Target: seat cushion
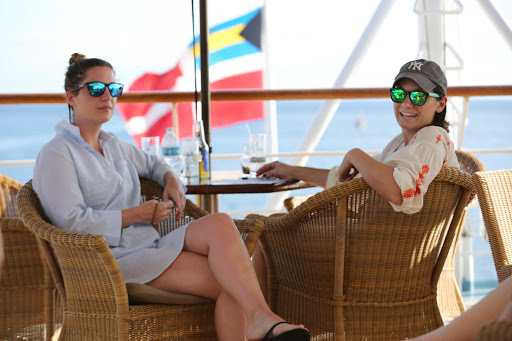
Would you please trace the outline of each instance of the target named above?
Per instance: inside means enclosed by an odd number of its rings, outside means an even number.
[[[211,299],[199,296],[167,292],[144,284],[136,283],[126,283],[129,301],[129,304],[135,305],[140,304],[197,304],[211,302]]]

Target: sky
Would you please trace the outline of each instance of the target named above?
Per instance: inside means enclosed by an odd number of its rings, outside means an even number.
[[[128,85],[145,71],[163,73],[174,66],[192,38],[191,0],[127,0],[120,2],[109,1],[93,3],[58,0],[28,0],[18,1],[0,0],[0,93],[55,93],[63,91],[64,74],[72,53],[79,52],[89,57],[98,57],[113,63],[118,80]],[[266,2],[268,39],[267,45],[269,88],[276,89],[311,88],[331,88],[360,38],[381,0],[354,1],[326,0],[274,0]],[[512,84],[512,43],[507,43],[484,13],[477,0],[460,1],[464,7],[462,14],[446,16],[447,41],[463,60],[464,67],[460,74],[449,72],[449,85],[489,85]],[[391,10],[382,20],[382,24],[344,87],[388,87],[401,66],[407,61],[416,58],[418,51],[418,15],[413,12],[414,0],[395,0]],[[213,0],[208,5],[210,26],[263,5],[263,0]],[[512,0],[493,0],[492,2],[510,28],[512,28]],[[194,4],[198,13],[200,1],[196,0]],[[196,33],[200,32],[196,13]],[[455,1],[445,0],[449,5]]]

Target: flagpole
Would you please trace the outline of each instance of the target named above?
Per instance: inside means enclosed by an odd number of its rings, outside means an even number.
[[[200,53],[201,75],[201,105],[202,119],[204,126],[204,132],[206,141],[210,148],[210,154],[212,150],[212,146],[210,140],[210,101],[209,66],[209,58],[208,39],[209,35],[207,11],[207,0],[200,0]]]

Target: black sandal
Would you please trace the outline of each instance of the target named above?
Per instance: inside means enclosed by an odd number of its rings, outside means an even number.
[[[271,327],[262,340],[263,341],[269,341],[273,340],[278,341],[310,341],[310,334],[308,330],[300,328],[294,329],[283,333],[279,335],[274,338],[270,338],[270,334],[271,335],[275,327],[279,325],[287,322],[282,321],[275,324]]]

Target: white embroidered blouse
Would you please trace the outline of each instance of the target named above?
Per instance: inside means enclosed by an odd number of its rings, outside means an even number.
[[[393,177],[400,188],[402,193],[403,201],[401,205],[397,205],[390,202],[395,211],[410,214],[418,212],[423,207],[423,197],[427,191],[429,185],[439,172],[441,167],[460,168],[454,148],[454,144],[450,139],[448,134],[443,128],[435,126],[427,126],[418,131],[411,141],[407,146],[399,148],[404,141],[403,134],[397,135],[384,149],[381,153],[372,158],[394,167]],[[339,166],[334,166],[329,173],[326,187],[328,188],[340,183],[338,180],[338,174]]]

